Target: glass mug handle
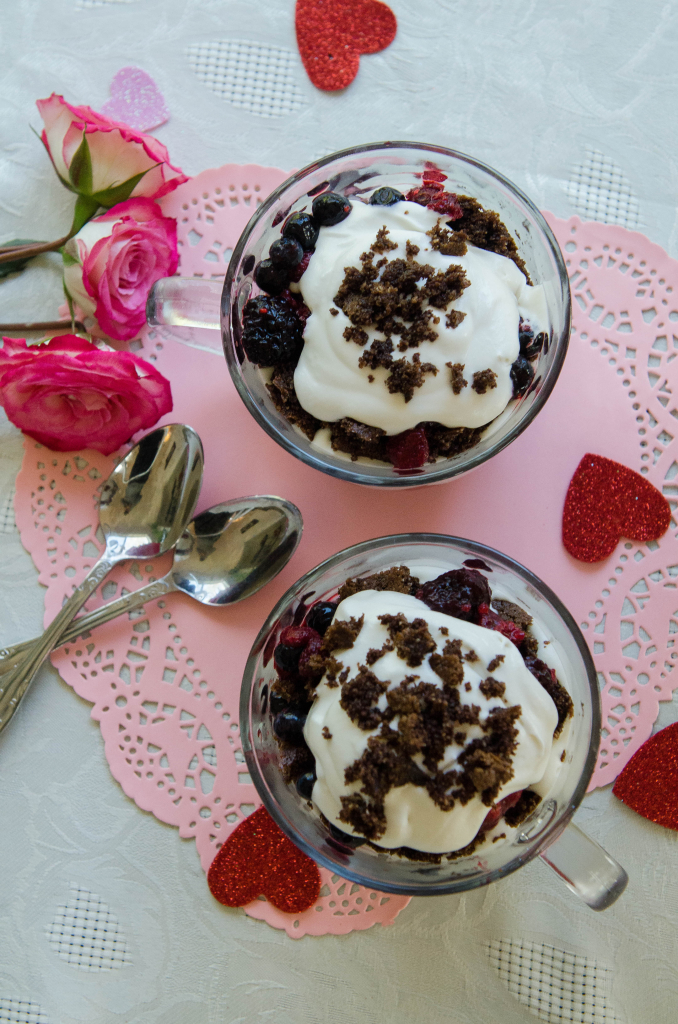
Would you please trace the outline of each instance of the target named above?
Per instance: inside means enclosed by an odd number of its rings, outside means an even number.
[[[172,277],[160,279],[153,285],[146,304],[146,322],[151,326],[183,327],[216,329],[220,329],[220,303],[223,286],[223,279],[213,279]]]
[[[574,824],[570,823],[552,844],[540,852],[541,859],[552,868],[571,890],[595,911],[602,911],[611,906],[623,893],[628,883],[628,876],[625,870],[596,842]]]

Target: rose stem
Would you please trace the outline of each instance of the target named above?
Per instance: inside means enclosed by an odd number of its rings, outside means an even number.
[[[5,246],[0,246],[0,264],[34,256],[47,252],[57,250],[69,240],[70,235],[67,235],[55,241],[43,243],[33,243],[17,247]]]
[[[64,320],[43,322],[21,323],[12,323],[0,324],[0,332],[39,331],[74,327],[86,332],[84,324],[77,320],[73,321],[69,320]]]

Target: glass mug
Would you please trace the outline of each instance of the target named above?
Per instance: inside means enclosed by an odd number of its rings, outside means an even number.
[[[146,308],[148,323],[155,326],[221,328],[223,347],[231,376],[243,402],[260,426],[284,449],[307,464],[340,479],[369,485],[404,487],[441,482],[476,467],[511,443],[533,420],[552,391],[566,355],[571,325],[571,306],[568,274],[557,242],[539,210],[515,185],[485,164],[452,150],[418,143],[387,142],[348,149],[311,164],[290,177],[263,202],[249,222],[234,249],[224,282],[195,278],[167,278],[155,283]],[[522,399],[512,401],[473,448],[413,471],[397,472],[393,466],[367,461],[352,462],[347,454],[317,448],[275,408],[260,370],[245,357],[242,342],[242,311],[248,299],[260,293],[252,277],[256,264],[267,255],[271,243],[280,236],[281,222],[292,212],[310,209],[313,196],[328,187],[350,198],[388,184],[404,193],[420,183],[425,163],[432,162],[448,176],[445,189],[476,198],[486,209],[496,211],[515,239],[533,283],[544,286],[549,319],[548,340],[535,365],[535,381]]]
[[[266,809],[288,837],[317,863],[351,881],[370,889],[406,895],[434,895],[462,892],[501,879],[539,855],[573,891],[594,910],[605,910],[624,892],[628,879],[623,868],[570,820],[584,795],[595,765],[601,729],[600,699],[594,664],[582,634],[567,609],[543,582],[511,558],[479,543],[444,535],[411,533],[380,538],[359,543],[331,557],[302,577],[280,600],[258,634],[245,667],[240,700],[240,728],[243,749],[250,776]],[[347,578],[374,573],[394,565],[406,565],[416,577],[418,565],[439,567],[441,572],[460,568],[467,559],[479,559],[492,571],[487,573],[493,590],[499,584],[504,597],[525,608],[550,637],[552,646],[564,667],[564,681],[575,707],[566,758],[548,795],[507,840],[458,859],[437,864],[413,861],[365,846],[351,847],[332,836],[316,811],[297,792],[294,783],[285,783],[279,767],[279,749],[273,730],[268,698],[277,678],[272,652],[280,629],[302,619],[305,608],[316,601],[331,599]]]

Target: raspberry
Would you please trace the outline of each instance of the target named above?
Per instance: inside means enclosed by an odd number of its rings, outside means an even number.
[[[525,631],[511,621],[502,618],[489,608],[489,604],[482,603],[478,607],[478,617],[477,624],[485,628],[497,631],[513,642],[518,647],[522,644],[525,638]]]
[[[305,272],[307,268],[313,253],[312,251],[306,251],[302,259],[298,265],[290,270],[289,276],[291,281],[298,283]]]
[[[440,192],[432,201],[427,204],[427,207],[435,212],[447,215],[453,221],[463,217],[463,210],[459,203],[456,195],[452,193]]]
[[[414,595],[432,609],[468,621],[474,621],[478,607],[488,607],[491,599],[491,593],[487,579],[476,570],[463,568],[449,571],[422,586]]]
[[[317,633],[315,637],[310,639],[302,650],[298,664],[298,672],[300,676],[305,679],[311,679],[313,676],[313,672],[309,666],[309,661],[312,655],[317,654],[320,650],[322,643],[322,639]]]
[[[521,796],[523,791],[520,790],[504,798],[492,807],[486,816],[480,828],[479,832],[484,832],[489,830],[494,827],[505,813],[508,810],[517,804]]]
[[[447,180],[447,176],[441,171],[433,165],[427,162],[425,171],[423,173],[422,177],[424,185],[428,185],[437,182],[441,183]]]
[[[394,468],[402,470],[419,468],[425,464],[429,455],[428,441],[423,427],[416,427],[387,439],[387,451],[388,457],[393,464]]]
[[[280,638],[280,643],[289,647],[300,648],[305,647],[308,642],[315,639],[320,639],[320,635],[313,629],[307,626],[288,626],[281,631]]]
[[[418,203],[419,205],[428,206],[431,201],[441,194],[442,190],[442,186],[434,181],[421,187],[415,187],[405,194],[405,200]]]

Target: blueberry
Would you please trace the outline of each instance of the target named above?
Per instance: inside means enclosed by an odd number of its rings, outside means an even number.
[[[319,225],[331,226],[343,221],[351,213],[351,204],[345,197],[338,193],[326,192],[314,198],[312,205],[313,218]]]
[[[534,359],[543,349],[547,339],[545,333],[541,332],[535,337],[531,331],[529,333],[523,332],[519,333],[520,350],[520,354],[529,360]]]
[[[297,791],[302,798],[309,800],[311,799],[313,787],[316,780],[316,776],[315,772],[308,772],[299,777],[296,782],[296,787]]]
[[[273,366],[282,363],[296,363],[303,347],[303,323],[290,303],[283,299],[259,295],[257,298],[248,300],[243,311],[243,328],[242,341],[245,352],[250,361],[262,367]]]
[[[415,596],[426,603],[430,608],[466,621],[474,621],[478,606],[484,604],[490,605],[491,591],[486,577],[474,569],[463,569],[449,571],[431,581],[426,583],[417,591]]]
[[[306,720],[306,713],[291,707],[286,710],[279,712],[276,716],[273,723],[273,730],[277,737],[290,743],[300,745],[304,743],[303,730]]]
[[[294,674],[297,672],[300,654],[302,649],[283,644],[279,644],[275,647],[274,654],[274,662],[277,668],[287,674]]]
[[[510,376],[513,383],[513,398],[517,398],[525,394],[534,378],[535,372],[531,364],[526,357],[520,354],[511,367]]]
[[[271,295],[278,295],[287,285],[289,281],[289,275],[286,268],[275,264],[271,259],[264,259],[257,266],[254,274],[256,284],[264,291]]]
[[[313,249],[317,241],[319,228],[313,217],[309,214],[304,212],[295,212],[288,217],[283,225],[282,234],[284,238],[292,238],[300,243],[305,252]]]
[[[288,238],[282,237],[271,244],[269,251],[269,256],[270,260],[276,267],[291,268],[297,266],[301,261],[304,254],[304,250],[300,243],[293,238]]]
[[[364,837],[348,834],[344,832],[331,823],[328,822],[328,828],[333,839],[347,846],[355,848],[362,845],[368,841]]]
[[[286,708],[288,704],[287,699],[281,694],[274,690],[271,690],[269,705],[271,713],[276,714]]]
[[[313,606],[309,612],[306,620],[306,624],[322,636],[324,635],[331,623],[337,607],[337,603],[325,602],[319,602]]]
[[[404,197],[402,193],[395,189],[390,187],[385,186],[375,190],[369,201],[370,205],[390,206],[402,201]]]

